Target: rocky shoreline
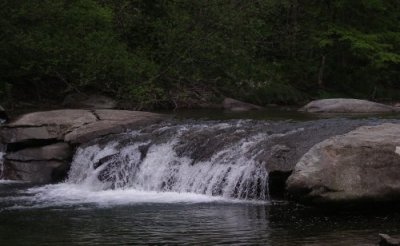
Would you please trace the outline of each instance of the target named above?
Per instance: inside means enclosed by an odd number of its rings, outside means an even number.
[[[315,205],[321,204],[344,207],[349,205],[366,206],[370,204],[392,204],[400,200],[400,140],[396,137],[400,135],[400,123],[385,123],[380,125],[364,126],[355,124],[337,131],[327,128],[306,128],[305,133],[299,133],[289,137],[281,137],[264,147],[271,149],[257,158],[268,165],[270,191],[274,197],[288,198],[301,203]],[[60,181],[66,177],[74,152],[77,147],[94,139],[141,128],[167,120],[169,116],[153,113],[136,111],[93,109],[89,110],[77,109],[66,109],[25,114],[0,128],[0,143],[7,146],[7,151],[4,157],[4,165],[3,176],[9,179],[20,180],[35,183],[52,183]],[[312,134],[320,134],[318,138],[307,139]]]
[[[95,138],[123,132],[132,129],[142,126],[159,122],[167,117],[163,115],[145,112],[118,110],[80,110],[66,109],[31,113],[23,115],[11,122],[1,127],[0,132],[0,137],[2,145],[7,145],[7,152],[4,158],[4,171],[3,176],[10,179],[21,180],[36,183],[46,183],[57,182],[64,178],[68,170],[75,148],[81,144]]]

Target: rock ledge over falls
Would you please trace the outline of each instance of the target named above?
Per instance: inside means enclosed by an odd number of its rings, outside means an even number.
[[[394,202],[400,200],[400,124],[382,124],[377,126],[364,126],[346,134],[330,138],[312,147],[298,162],[293,173],[289,178],[287,183],[289,192],[296,198],[301,201],[314,204],[322,203],[335,205],[351,205]]]
[[[156,123],[166,118],[166,116],[158,114],[146,112],[119,110],[92,110],[67,109],[63,110],[57,110],[31,113],[23,115],[14,121],[0,128],[0,143],[7,145],[7,153],[4,158],[5,168],[3,175],[8,178],[38,183],[46,183],[58,180],[63,177],[68,169],[73,153],[72,148],[93,139],[111,134],[115,134],[146,125]]]

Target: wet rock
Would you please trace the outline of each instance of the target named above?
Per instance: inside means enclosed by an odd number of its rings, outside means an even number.
[[[400,239],[396,239],[386,234],[379,234],[380,239],[379,246],[400,246]]]
[[[293,173],[289,178],[287,184],[288,190],[292,196],[296,198],[300,201],[311,203],[327,203],[335,205],[358,204],[368,204],[368,201],[377,202],[391,202],[400,200],[400,137],[400,124],[392,124],[389,123],[376,126],[364,126],[348,133],[330,138],[312,147],[300,160],[296,165]]]
[[[19,180],[27,182],[36,183],[50,183],[59,181],[66,176],[69,168],[69,164],[64,161],[30,161],[26,162],[10,160],[5,160],[5,167],[4,176],[9,179],[15,180]]]
[[[234,111],[246,111],[255,110],[259,110],[263,109],[263,107],[256,105],[244,102],[230,98],[225,98],[223,102],[223,108],[227,110]]]
[[[14,121],[0,128],[0,144],[7,144],[7,152],[5,156],[5,178],[14,179],[37,183],[46,183],[55,181],[65,176],[70,164],[69,161],[72,157],[71,146],[76,146],[99,137],[123,132],[152,124],[165,119],[164,115],[145,112],[116,110],[75,110],[67,109],[42,112],[37,112],[23,115]]]
[[[335,98],[333,99],[325,99],[313,101],[304,106],[304,107],[299,110],[312,113],[381,113],[400,112],[400,108],[388,105],[373,102],[365,100],[354,99],[340,98]]]
[[[54,125],[66,128],[74,127],[78,127],[92,122],[97,121],[97,117],[89,110],[67,109],[57,110],[37,112],[25,114],[21,116],[14,121],[9,123],[6,127],[32,127],[49,126]]]
[[[57,143],[41,147],[33,148],[27,148],[19,151],[13,152],[6,154],[5,158],[9,160],[20,161],[24,161],[57,160],[69,160],[72,156],[72,152],[69,145],[66,143]]]
[[[91,123],[75,129],[65,135],[64,141],[74,144],[81,144],[95,138],[106,135],[120,133],[126,131],[130,129],[134,129],[143,126],[145,126],[159,122],[166,117],[163,115],[145,112],[134,111],[114,110],[97,110],[93,112],[98,117],[98,121]]]
[[[7,114],[4,108],[0,105],[0,125],[1,125],[7,122],[8,120],[9,119]]]
[[[18,128],[10,127],[12,128],[6,127],[2,127],[0,130],[0,137],[1,143],[6,144],[13,144],[29,142],[36,141],[44,141],[51,140],[62,139],[63,137],[62,131],[57,127],[51,126],[40,126],[38,127],[22,127]]]
[[[70,143],[79,144],[94,138],[110,134],[122,132],[126,130],[154,123],[160,121],[166,117],[162,115],[145,112],[117,110],[69,110],[58,110],[32,113],[21,116],[16,120],[3,127],[0,131],[1,142],[6,144],[11,143],[17,143],[40,139],[47,140],[51,139],[58,140],[63,140]]]
[[[69,94],[64,100],[63,105],[67,107],[77,108],[96,109],[111,109],[116,108],[117,104],[117,102],[111,98],[102,95],[98,95],[94,94],[95,95],[73,94]]]

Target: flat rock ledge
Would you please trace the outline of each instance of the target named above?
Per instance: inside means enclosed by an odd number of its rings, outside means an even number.
[[[349,206],[354,205],[389,204],[396,204],[400,199],[400,124],[387,123],[376,126],[364,126],[343,135],[332,137],[312,147],[300,160],[296,165],[293,173],[287,181],[287,188],[290,195],[297,200],[304,203]]]
[[[312,113],[372,113],[387,113],[400,112],[400,108],[398,107],[377,103],[365,100],[356,99],[338,98],[334,98],[332,99],[326,99],[316,100],[309,103],[300,109],[299,111],[307,112]]]
[[[20,180],[35,183],[48,183],[60,181],[67,174],[72,157],[74,148],[93,139],[112,134],[120,133],[156,123],[166,119],[165,115],[153,113],[136,111],[116,110],[94,110],[66,109],[60,110],[38,112],[26,114],[0,128],[0,143],[7,146],[7,152],[4,158],[4,177],[15,180]]]

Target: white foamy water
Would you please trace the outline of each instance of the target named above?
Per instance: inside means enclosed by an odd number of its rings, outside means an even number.
[[[26,190],[19,191],[18,194],[1,198],[7,205],[7,209],[14,209],[88,205],[103,206],[111,206],[129,204],[154,203],[189,203],[232,202],[268,203],[268,174],[264,162],[257,161],[256,157],[263,149],[261,143],[286,134],[292,134],[303,129],[294,130],[285,133],[273,134],[251,132],[251,128],[242,128],[242,121],[236,124],[194,125],[185,125],[161,127],[150,132],[133,132],[124,134],[105,140],[98,141],[78,149],[74,156],[68,178],[64,183],[31,188]],[[191,139],[199,135],[199,139]]]
[[[22,192],[17,196],[8,197],[2,199],[17,204],[8,207],[8,209],[36,208],[59,207],[82,205],[93,205],[97,207],[103,207],[132,204],[153,203],[197,203],[220,202],[235,202],[219,197],[215,197],[191,193],[163,192],[150,192],[135,190],[136,189],[104,190],[99,191],[86,189],[81,185],[68,184],[64,183],[63,184],[49,185],[36,188],[31,188]]]
[[[180,140],[178,136],[165,143],[152,145],[144,158],[139,147],[144,146],[149,142],[136,142],[116,149],[117,143],[112,142],[103,147],[96,145],[79,149],[73,161],[69,176],[68,183],[80,185],[95,190],[106,190],[133,189],[140,191],[172,192],[201,194],[211,196],[218,196],[231,199],[236,198],[247,199],[268,200],[268,174],[263,163],[259,163],[253,159],[253,155],[248,155],[249,150],[266,137],[263,133],[243,139],[232,145],[229,145],[216,153],[207,161],[197,161],[185,156],[179,156],[174,149],[176,145]],[[96,163],[105,158],[107,158],[100,166]]]

